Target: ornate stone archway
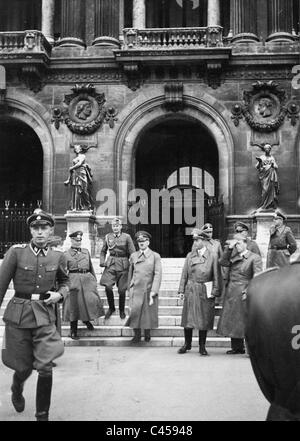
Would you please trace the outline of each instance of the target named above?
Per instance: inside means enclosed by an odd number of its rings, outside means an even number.
[[[119,129],[115,142],[114,151],[115,164],[114,165],[114,181],[116,184],[116,192],[118,195],[118,181],[128,181],[128,190],[135,188],[135,152],[139,138],[143,132],[153,125],[168,118],[174,118],[174,113],[167,111],[163,105],[165,100],[164,96],[151,97],[146,101],[131,103],[130,109],[125,109],[119,116],[119,120],[123,122]],[[184,100],[185,106],[183,112],[176,112],[176,118],[180,117],[197,121],[207,128],[216,142],[219,155],[219,194],[222,194],[226,213],[231,213],[232,209],[232,203],[233,181],[234,177],[233,168],[233,154],[234,148],[233,139],[225,118],[221,113],[216,110],[210,102],[211,98],[208,94],[207,101],[199,98],[185,95]],[[122,213],[118,214],[124,214],[127,207],[125,199],[122,202]],[[228,112],[223,107],[223,113]],[[141,100],[146,98],[142,96]]]
[[[28,96],[11,96],[7,95],[5,102],[6,107],[4,115],[23,122],[26,124],[35,132],[39,139],[43,150],[43,208],[48,211],[52,212],[52,184],[53,174],[54,152],[54,142],[49,127],[46,122],[46,120],[51,120],[51,117],[47,110],[40,104]]]

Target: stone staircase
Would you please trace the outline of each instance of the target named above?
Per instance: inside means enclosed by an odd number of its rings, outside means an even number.
[[[178,347],[182,345],[184,341],[183,336],[183,328],[180,326],[182,306],[177,294],[184,259],[180,258],[162,258],[163,276],[159,297],[159,328],[151,331],[151,340],[149,343],[141,342],[141,345],[154,346],[171,346]],[[65,345],[72,346],[126,346],[131,344],[130,341],[133,335],[132,329],[125,326],[126,319],[121,320],[119,316],[118,305],[118,296],[116,288],[115,291],[115,298],[116,312],[111,316],[109,320],[104,320],[104,317],[99,318],[93,322],[94,327],[94,331],[87,330],[85,325],[79,321],[78,326],[78,334],[81,340],[73,340],[68,337],[69,331],[69,323],[62,322],[62,335]],[[215,331],[221,308],[221,306],[216,306],[215,326],[213,330],[208,333],[207,343],[207,347],[230,347],[230,339],[218,336]],[[13,295],[13,285],[11,284],[2,304],[0,311],[0,339],[3,335],[4,329],[4,324],[2,319],[5,308],[9,300]],[[100,278],[102,270],[99,266],[99,259],[92,259],[98,282]],[[98,285],[99,294],[103,300],[106,312],[108,306],[104,288]],[[196,348],[198,345],[198,334],[195,330],[193,343]],[[126,307],[125,311],[128,316],[128,308]]]

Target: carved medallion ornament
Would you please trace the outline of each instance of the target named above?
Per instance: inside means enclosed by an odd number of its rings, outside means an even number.
[[[65,123],[72,132],[78,134],[90,134],[95,132],[100,127],[104,120],[106,113],[105,108],[104,110],[105,97],[104,93],[96,94],[95,87],[91,84],[77,84],[71,89],[75,92],[66,96],[64,101],[68,106],[65,115]]]
[[[72,89],[74,93],[65,96],[64,102],[66,106],[62,108],[59,106],[52,108],[52,121],[57,129],[59,129],[60,123],[64,122],[72,132],[81,135],[90,135],[100,128],[103,122],[107,122],[112,129],[114,126],[114,122],[117,121],[117,112],[113,107],[105,108],[105,93],[96,93],[95,86],[89,83],[87,84],[76,84]]]
[[[259,132],[272,132],[278,129],[282,124],[287,114],[291,121],[292,125],[294,125],[299,111],[299,105],[292,103],[286,104],[287,96],[285,90],[279,88],[278,82],[270,81],[266,82],[258,81],[253,84],[252,90],[248,91],[244,91],[244,103],[241,105],[236,103],[232,108],[232,115],[231,117],[235,125],[239,126],[239,120],[244,117],[251,128]]]

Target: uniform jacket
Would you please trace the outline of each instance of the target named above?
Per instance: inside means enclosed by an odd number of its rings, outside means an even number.
[[[270,232],[270,236],[268,253],[267,258],[267,268],[275,266],[279,266],[280,267],[289,264],[290,260],[290,255],[294,253],[297,248],[297,244],[295,239],[291,230],[288,226],[284,225],[279,229],[271,227]]]
[[[203,330],[213,329],[215,303],[214,298],[208,298],[206,286],[204,283],[212,281],[212,296],[220,296],[218,261],[216,253],[212,251],[210,247],[206,249],[203,255],[198,255],[197,249],[193,249],[186,257],[182,273],[178,291],[185,294],[182,313],[181,326]]]
[[[248,250],[243,257],[239,253],[235,253],[227,246],[225,246],[224,252],[220,260],[221,265],[229,268],[229,279],[226,287],[222,312],[219,320],[217,332],[222,335],[234,338],[244,338],[245,326],[245,302],[243,299],[244,292],[253,276],[262,271],[262,261],[260,256]]]
[[[52,248],[48,248],[45,256],[42,251],[37,256],[30,244],[12,245],[5,255],[0,270],[0,306],[11,280],[13,281],[15,291],[25,294],[41,293],[45,293],[50,290],[55,290],[61,293],[65,297],[69,290],[69,278],[67,272],[67,266],[65,257],[62,251]],[[8,304],[4,314],[3,320],[14,324],[22,328],[33,328],[54,323],[56,319],[54,305],[47,305],[42,301],[34,301],[13,297]]]
[[[141,251],[134,252],[131,256],[128,277],[129,303],[130,313],[127,323],[130,327],[135,328],[152,329],[158,327],[158,295],[154,297],[154,303],[149,307],[150,292],[159,293],[162,276],[161,258],[159,254],[148,248],[145,252],[145,256],[141,256]]]
[[[83,248],[77,251],[76,249],[71,248],[64,252],[67,260],[67,266],[68,270],[87,270],[87,273],[69,273],[70,283],[70,293],[64,300],[64,304],[63,313],[65,321],[74,321],[76,320],[89,321],[104,315],[104,311],[102,303],[97,290],[97,282],[89,251]]]
[[[129,265],[129,259],[130,255],[136,251],[132,239],[130,235],[122,232],[118,238],[112,233],[106,234],[104,242],[100,255],[100,266],[103,266],[107,268],[113,266],[116,271],[123,271],[128,269]]]

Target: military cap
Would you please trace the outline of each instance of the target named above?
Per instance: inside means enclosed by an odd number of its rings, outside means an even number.
[[[118,217],[116,217],[111,220],[111,224],[122,224],[122,219]]]
[[[249,227],[244,223],[240,221],[237,221],[234,225],[234,230],[238,232],[241,231],[248,231],[249,229]]]
[[[69,237],[73,239],[82,240],[83,232],[79,230],[80,231],[76,231],[70,234],[69,233]]]
[[[34,210],[33,214],[28,217],[27,220],[27,225],[31,227],[37,225],[49,225],[53,227],[55,222],[53,216],[40,209],[35,209],[37,210]]]
[[[194,240],[201,239],[206,240],[210,239],[210,238],[209,234],[201,229],[195,228],[192,232],[193,238]]]
[[[151,238],[151,234],[145,231],[139,231],[135,234],[135,238],[137,242],[143,242],[147,240],[150,240]]]
[[[203,225],[202,230],[206,232],[208,232],[208,233],[213,231],[213,227],[211,223],[207,223]]]
[[[284,214],[279,211],[275,211],[274,218],[278,217],[283,219],[284,220],[288,219],[287,218]]]

